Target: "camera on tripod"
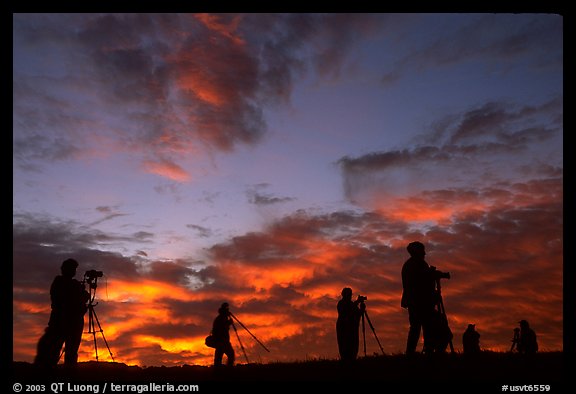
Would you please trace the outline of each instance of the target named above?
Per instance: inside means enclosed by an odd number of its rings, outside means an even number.
[[[89,315],[88,320],[88,333],[92,334],[93,338],[96,361],[99,361],[98,349],[96,335],[97,331],[101,334],[109,353],[111,359],[114,363],[114,357],[105,336],[101,325],[95,310],[95,306],[99,303],[94,301],[96,296],[97,284],[97,280],[103,276],[103,272],[91,269],[85,272],[82,284],[87,283],[89,288],[89,297],[87,306]],[[98,330],[96,327],[97,324]]]
[[[85,272],[85,277],[89,280],[93,280],[95,279],[103,276],[103,271],[89,270]]]
[[[103,272],[101,271],[93,270],[89,270],[85,272],[84,276],[84,280],[88,283],[91,288],[95,288],[96,286],[97,279],[103,276]]]
[[[451,276],[449,272],[444,272],[437,270],[435,266],[431,266],[430,268],[434,277],[434,279],[438,280],[439,279],[450,279]]]

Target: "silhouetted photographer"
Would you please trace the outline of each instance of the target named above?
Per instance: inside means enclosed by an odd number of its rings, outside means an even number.
[[[213,347],[215,348],[214,361],[214,366],[218,367],[222,365],[222,359],[225,354],[227,357],[227,366],[234,366],[235,357],[235,353],[230,341],[229,328],[234,324],[229,309],[229,304],[224,302],[218,310],[218,316],[214,319],[211,335],[213,342]]]
[[[440,291],[440,279],[450,279],[450,274],[438,270],[434,267],[428,265],[424,258],[426,254],[424,245],[419,241],[408,243],[407,250],[411,257],[402,266],[402,280],[403,290],[401,302],[402,307],[408,309],[410,326],[406,346],[406,354],[410,355],[415,353],[422,330],[424,341],[423,353],[434,353],[442,350],[442,345],[449,336],[449,344],[452,345],[451,339],[452,333],[446,333],[447,323]]]
[[[228,303],[223,303],[218,311],[218,315],[214,320],[211,334],[205,340],[205,344],[209,347],[215,348],[214,362],[214,366],[218,367],[222,366],[223,355],[227,355],[227,366],[233,366],[235,358],[235,353],[230,341],[229,329],[231,325],[234,330],[237,338],[247,363],[249,362],[246,352],[234,323],[235,321],[259,344],[268,352],[270,351],[236,316],[230,311]]]
[[[78,352],[82,336],[84,324],[84,316],[88,308],[87,303],[91,296],[85,289],[83,283],[75,279],[78,262],[73,259],[66,259],[61,266],[61,274],[55,278],[50,288],[51,304],[51,312],[49,322],[44,334],[40,339],[37,346],[37,354],[35,360],[35,364],[42,367],[55,367],[58,363],[63,345],[65,346],[64,365],[73,366],[77,364]]]
[[[348,287],[342,289],[341,294],[342,298],[337,305],[338,316],[336,324],[337,339],[340,357],[341,361],[354,361],[357,357],[359,346],[359,324],[365,308],[364,302],[367,298],[359,295],[355,301],[352,301],[352,289]]]
[[[535,332],[530,326],[527,320],[522,320],[519,322],[520,326],[519,335],[517,347],[518,352],[522,354],[535,354],[538,350],[537,336]]]

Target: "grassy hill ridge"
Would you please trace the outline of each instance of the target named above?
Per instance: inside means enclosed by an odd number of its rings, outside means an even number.
[[[285,363],[279,362],[264,364],[241,364],[230,368],[224,367],[216,369],[212,367],[192,365],[186,365],[174,367],[146,367],[130,366],[121,363],[97,362],[80,363],[74,370],[68,370],[62,366],[49,373],[39,370],[29,363],[17,362],[12,363],[12,375],[14,381],[31,381],[45,379],[61,379],[77,381],[152,382],[158,381],[181,382],[213,382],[306,381],[311,382],[382,381],[397,382],[406,381],[435,382],[474,381],[504,381],[521,384],[540,384],[563,381],[565,372],[563,352],[544,352],[528,357],[513,353],[483,352],[473,357],[468,357],[461,354],[448,354],[433,356],[418,355],[409,358],[404,355],[392,355],[364,357],[349,365],[344,364],[337,360],[320,360]]]

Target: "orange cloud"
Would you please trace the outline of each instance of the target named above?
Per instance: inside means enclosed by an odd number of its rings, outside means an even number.
[[[156,262],[141,274],[127,268],[123,276],[109,278],[107,294],[97,308],[108,339],[118,361],[149,365],[212,364],[212,350],[202,345],[221,302],[230,302],[232,312],[274,352],[267,354],[240,326],[236,326],[250,358],[256,355],[261,362],[301,359],[314,355],[321,357],[338,357],[335,336],[336,306],[342,287],[351,286],[355,294],[367,295],[370,318],[387,353],[400,353],[404,349],[408,327],[408,314],[400,306],[401,285],[400,270],[407,257],[406,243],[419,239],[427,245],[427,262],[451,273],[453,278],[443,281],[444,301],[457,350],[461,348],[461,335],[469,323],[474,323],[481,334],[481,346],[486,349],[505,351],[509,349],[512,330],[520,319],[527,319],[536,330],[542,349],[557,350],[562,348],[562,204],[553,182],[527,187],[515,187],[508,193],[491,193],[503,198],[486,199],[482,208],[473,204],[482,200],[453,193],[430,193],[404,199],[426,206],[444,207],[446,199],[454,202],[450,216],[420,229],[396,218],[376,213],[339,212],[322,215],[298,213],[279,220],[259,233],[248,233],[212,247],[207,257],[209,264],[196,272],[180,262]],[[16,358],[33,359],[35,343],[47,321],[46,293],[15,286],[14,319]],[[195,276],[195,282],[203,284],[193,290],[174,280],[183,274]],[[93,360],[91,337],[84,337],[82,360]],[[239,362],[244,362],[235,335],[230,331]],[[110,257],[98,254],[96,261]],[[367,340],[372,341],[371,333],[367,330]],[[379,351],[373,342],[369,347]],[[118,259],[110,263],[117,267]]]
[[[195,72],[179,74],[178,83],[179,88],[185,91],[189,91],[202,101],[215,107],[222,107],[227,104],[228,100],[229,100],[227,96],[213,79],[214,77],[207,73]]]
[[[238,284],[248,284],[253,287],[258,291],[278,285],[283,286],[287,286],[291,284],[301,284],[305,279],[309,279],[313,277],[313,267],[299,266],[291,264],[287,264],[282,267],[270,268],[262,269],[262,267],[245,267],[242,263],[226,262],[221,262],[220,265],[224,271],[230,272],[230,280]]]
[[[150,280],[142,280],[135,282],[124,280],[115,280],[111,282],[106,292],[107,293],[106,300],[121,302],[127,301],[132,302],[141,302],[145,303],[159,300],[165,298],[190,301],[199,299],[194,292],[181,287],[166,282]]]
[[[190,181],[191,178],[188,172],[178,165],[172,162],[167,160],[157,161],[148,160],[144,162],[144,167],[147,172],[161,176],[172,180],[177,182],[184,183]]]
[[[240,15],[233,15],[228,23],[223,22],[226,16],[224,15],[219,15],[203,13],[194,14],[194,17],[205,25],[209,29],[222,35],[238,45],[244,45],[245,41],[239,36],[235,34],[239,24],[244,16]]]

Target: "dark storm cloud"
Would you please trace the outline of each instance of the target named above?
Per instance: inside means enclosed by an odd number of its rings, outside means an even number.
[[[346,59],[347,49],[358,39],[374,30],[378,17],[367,15],[346,16],[335,14],[86,14],[81,15],[31,14],[15,14],[14,19],[14,89],[15,157],[21,166],[30,165],[29,161],[65,159],[103,147],[112,152],[119,150],[139,152],[146,171],[180,182],[189,181],[188,170],[177,164],[185,155],[206,148],[231,152],[238,144],[257,144],[267,129],[262,111],[268,106],[289,101],[294,80],[314,64],[325,73],[334,73]],[[45,56],[40,63],[37,56]]]

